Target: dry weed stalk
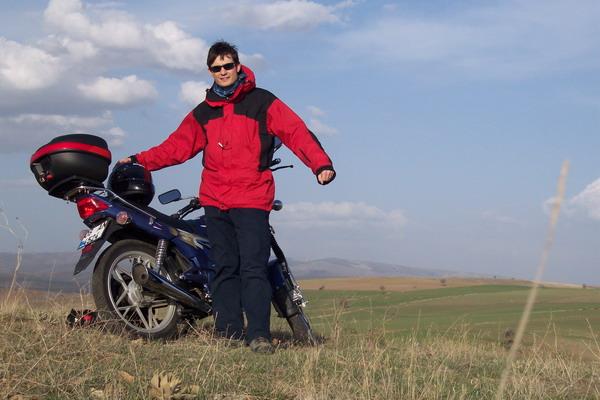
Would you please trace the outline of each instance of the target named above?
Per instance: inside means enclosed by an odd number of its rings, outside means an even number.
[[[518,350],[524,335],[531,312],[537,296],[537,292],[545,269],[554,240],[559,213],[565,195],[566,181],[569,169],[569,161],[563,161],[557,186],[557,194],[554,199],[551,212],[549,225],[546,237],[545,243],[535,277],[533,281],[524,310],[518,325],[513,344],[507,357],[506,364],[501,376],[500,382],[496,396],[496,400],[501,400]]]
[[[6,229],[10,235],[14,237],[17,242],[17,250],[16,263],[12,279],[5,301],[6,302],[10,299],[13,289],[16,283],[17,274],[21,266],[22,262],[22,255],[24,247],[24,242],[28,239],[29,233],[25,226],[22,223],[17,216],[16,221],[23,233],[20,236],[17,232],[11,225],[5,212],[3,208],[0,208],[0,228]]]

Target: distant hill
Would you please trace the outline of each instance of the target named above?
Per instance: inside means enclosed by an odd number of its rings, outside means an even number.
[[[393,276],[437,277],[445,276],[460,275],[455,271],[417,268],[394,264],[366,261],[359,261],[336,258],[326,258],[317,260],[301,261],[290,259],[289,262],[295,277],[301,279],[327,278],[336,277],[355,277],[368,276],[372,277]],[[461,276],[468,275],[460,273]]]
[[[25,288],[44,290],[55,292],[59,291],[68,292],[79,292],[81,288],[87,288],[91,269],[82,273],[76,277],[73,277],[73,268],[80,256],[79,252],[55,252],[51,253],[24,253],[17,277],[16,282]],[[0,287],[8,287],[11,283],[17,260],[17,255],[14,253],[6,253],[0,252]]]
[[[79,258],[79,252],[57,252],[55,253],[24,253],[22,263],[17,275],[17,283],[26,288],[51,291],[78,292],[82,289],[86,290],[89,285],[89,278],[92,270],[91,266],[76,277],[72,277],[74,266]],[[317,260],[303,261],[290,259],[289,262],[295,277],[299,279],[307,279],[341,277],[359,277],[408,276],[420,277],[465,276],[474,276],[470,274],[459,273],[452,271],[416,268],[393,264],[365,261],[355,261],[336,258],[326,258]],[[16,253],[0,253],[0,287],[8,287],[11,282],[16,263]]]

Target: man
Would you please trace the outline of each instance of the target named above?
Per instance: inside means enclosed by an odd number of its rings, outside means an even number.
[[[267,273],[267,265],[270,253],[269,213],[274,199],[274,180],[270,169],[274,148],[274,136],[279,137],[315,174],[319,183],[324,185],[332,181],[336,175],[332,163],[316,138],[294,112],[270,92],[256,87],[254,74],[250,69],[240,63],[236,47],[222,40],[213,44],[208,53],[207,64],[214,81],[211,89],[207,90],[206,99],[187,115],[179,127],[160,145],[124,159],[120,162],[136,161],[152,171],[184,162],[203,150],[203,169],[199,195],[200,203],[204,206],[208,234],[216,267],[215,277],[211,284],[216,332],[228,338],[241,339],[243,328],[243,309],[247,320],[246,340],[253,351],[268,354],[274,352],[270,335],[270,311],[271,289]]]

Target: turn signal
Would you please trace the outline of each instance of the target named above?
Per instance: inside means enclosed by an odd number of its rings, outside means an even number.
[[[129,216],[128,216],[127,212],[123,211],[120,211],[116,216],[116,222],[120,225],[124,225],[130,222],[131,221]]]
[[[109,205],[103,201],[99,199],[92,197],[84,197],[77,200],[77,207],[80,217],[84,220],[101,211],[108,209]]]

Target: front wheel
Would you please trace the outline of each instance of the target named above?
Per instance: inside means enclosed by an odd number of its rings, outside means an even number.
[[[304,313],[303,309],[299,307],[299,311],[294,315],[286,318],[289,325],[293,333],[294,340],[299,342],[308,344],[313,346],[318,344],[317,340],[313,332],[308,319]]]
[[[109,328],[114,331],[126,331],[136,336],[151,339],[168,339],[177,334],[178,324],[181,318],[177,305],[168,299],[152,293],[145,290],[132,279],[132,267],[140,263],[149,268],[155,268],[155,247],[143,241],[128,239],[117,242],[109,247],[99,259],[94,270],[92,278],[92,292],[101,320],[105,321]],[[171,280],[164,267],[157,272]]]

